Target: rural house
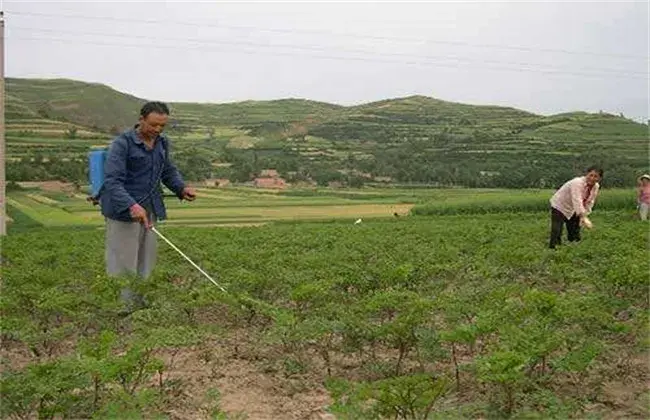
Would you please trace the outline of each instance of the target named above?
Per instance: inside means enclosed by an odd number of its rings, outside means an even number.
[[[260,176],[254,179],[253,183],[256,188],[273,188],[282,189],[286,188],[287,184],[285,180],[279,176],[277,170],[273,169],[266,169],[261,171]]]

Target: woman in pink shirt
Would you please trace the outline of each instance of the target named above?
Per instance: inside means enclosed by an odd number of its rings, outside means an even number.
[[[650,175],[644,174],[639,178],[638,193],[637,199],[638,203],[639,215],[641,220],[647,220],[649,208],[650,208]]]
[[[586,174],[568,181],[557,190],[550,200],[551,208],[551,230],[549,247],[552,249],[561,244],[561,240],[563,225],[567,224],[568,242],[580,241],[580,226],[589,223],[585,219],[591,212],[600,188],[599,181],[602,179],[603,171],[600,167],[593,166],[587,169]]]

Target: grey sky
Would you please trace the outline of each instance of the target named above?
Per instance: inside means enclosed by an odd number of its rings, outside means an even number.
[[[7,28],[6,75],[16,77],[62,77],[102,83],[143,98],[171,101],[220,102],[298,97],[347,105],[416,94],[457,102],[511,106],[545,115],[576,110],[622,113],[637,120],[648,120],[648,2],[426,2],[414,3],[342,2],[168,2],[34,2],[24,1],[4,1]]]

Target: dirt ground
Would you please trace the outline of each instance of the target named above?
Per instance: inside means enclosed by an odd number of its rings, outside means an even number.
[[[216,388],[221,395],[219,408],[231,418],[244,418],[251,420],[303,419],[307,420],[334,419],[334,417],[326,412],[326,408],[332,401],[322,383],[323,377],[317,373],[288,375],[281,366],[282,354],[269,354],[278,351],[262,347],[247,335],[245,331],[239,331],[222,340],[211,340],[198,346],[181,350],[175,356],[168,352],[161,357],[171,366],[165,377],[166,382],[175,384],[182,394],[176,401],[177,406],[169,413],[175,419],[205,419],[211,404],[205,394],[211,388]]]
[[[66,183],[59,181],[51,180],[53,181],[26,182],[18,182],[19,185],[24,188],[39,188],[44,191],[57,192],[68,192],[76,190],[74,184],[70,183]]]

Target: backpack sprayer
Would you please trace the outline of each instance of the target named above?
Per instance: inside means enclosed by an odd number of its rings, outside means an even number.
[[[96,205],[99,203],[98,197],[104,181],[104,165],[107,155],[107,148],[96,150],[92,150],[89,154],[89,170],[90,194],[86,200]]]

